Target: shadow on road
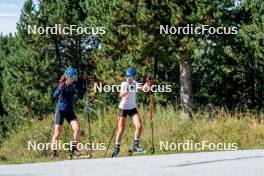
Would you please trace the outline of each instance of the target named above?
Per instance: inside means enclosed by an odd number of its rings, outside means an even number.
[[[230,161],[241,160],[248,159],[263,158],[264,156],[252,156],[248,157],[240,157],[236,158],[224,159],[215,160],[207,161],[193,162],[181,164],[175,165],[167,166],[167,168],[176,167],[182,167],[187,166],[198,165],[212,163],[223,162]]]

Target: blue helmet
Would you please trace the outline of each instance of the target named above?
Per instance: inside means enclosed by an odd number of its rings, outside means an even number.
[[[136,69],[133,67],[131,67],[127,69],[126,76],[129,77],[135,77],[137,73]]]
[[[65,71],[64,74],[68,77],[72,78],[76,78],[77,76],[77,70],[76,69],[72,67],[68,67]]]

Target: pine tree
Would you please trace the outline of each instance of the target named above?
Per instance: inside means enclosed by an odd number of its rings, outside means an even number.
[[[259,1],[242,1],[244,2],[229,10],[229,13],[225,13],[222,18],[226,22],[226,26],[238,26],[238,35],[228,35],[224,36],[216,35],[210,37],[211,44],[207,46],[206,51],[202,54],[201,59],[194,61],[194,91],[196,92],[195,97],[200,102],[198,103],[206,105],[209,103],[215,106],[223,106],[227,109],[231,109],[238,108],[242,109],[246,107],[249,108],[259,108],[263,107],[263,90],[261,86],[263,83],[263,22],[263,13],[263,2]]]
[[[3,82],[4,78],[3,78],[2,74],[4,70],[4,66],[6,58],[15,50],[15,39],[11,34],[4,36],[3,36],[1,32],[0,39],[0,144],[2,143],[1,140],[2,142],[4,137],[5,138],[10,130],[11,130],[13,126],[8,115],[6,110],[4,109],[2,101],[3,97]]]
[[[107,83],[113,83],[116,71],[116,67],[118,73],[129,65],[134,65],[140,67],[140,72],[144,74],[150,72],[161,82],[165,79],[174,85],[179,85],[174,87],[173,91],[178,90],[180,93],[182,109],[189,114],[193,109],[192,90],[192,76],[193,60],[201,59],[202,54],[213,43],[210,41],[219,42],[229,37],[227,36],[214,37],[209,35],[187,35],[183,34],[177,35],[172,35],[160,34],[160,25],[172,27],[182,26],[183,27],[193,24],[197,26],[206,25],[215,27],[224,26],[231,24],[228,15],[232,15],[235,4],[234,0],[218,1],[164,1],[120,1],[117,0],[109,2],[102,0],[97,1],[86,1],[87,20],[87,24],[106,27],[107,31],[107,35],[102,36],[103,48],[99,55],[93,56],[97,61],[97,65],[98,77],[103,80],[107,80]],[[170,97],[177,99],[176,94],[171,94]]]
[[[240,99],[240,106],[245,106],[251,108],[256,108],[261,109],[264,104],[263,97],[264,99],[264,91],[263,87],[264,83],[264,2],[256,0],[257,1],[250,1],[246,0],[242,2],[237,18],[241,20],[240,25],[240,30],[236,40],[238,44],[239,48],[234,48],[235,58],[237,58],[239,65],[240,71],[243,71],[243,74],[240,74],[240,83],[239,87],[242,88],[240,91],[243,96]]]
[[[31,0],[27,0],[24,5],[17,28],[18,29],[17,38],[19,48],[8,57],[5,64],[4,73],[4,83],[3,100],[5,108],[11,117],[18,119],[31,119],[42,118],[53,110],[54,106],[51,102],[50,98],[52,90],[55,86],[66,67],[73,66],[77,68],[80,73],[83,69],[88,69],[89,63],[89,54],[93,48],[97,48],[96,38],[91,38],[91,36],[79,35],[75,34],[70,35],[66,35],[62,33],[50,34],[28,33],[28,26],[45,27],[52,27],[56,25],[66,26],[73,25],[82,26],[86,16],[81,7],[81,0],[69,1],[70,0],[61,1],[40,0],[37,9]],[[95,41],[96,45],[90,45]]]

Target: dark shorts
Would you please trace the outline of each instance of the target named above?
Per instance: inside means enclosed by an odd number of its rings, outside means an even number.
[[[64,121],[65,118],[68,122],[69,123],[73,120],[77,119],[77,118],[73,110],[68,111],[58,110],[57,109],[55,116],[55,118],[54,123],[58,125],[62,125]]]
[[[125,110],[127,109],[121,110],[123,109],[119,109],[119,116],[126,117],[128,116],[131,117],[136,114],[138,113],[137,108],[132,108],[134,109]]]

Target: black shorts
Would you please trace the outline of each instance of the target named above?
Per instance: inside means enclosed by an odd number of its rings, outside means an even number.
[[[133,115],[138,113],[137,108],[132,108],[134,109],[125,110],[127,109],[121,110],[123,109],[119,109],[119,116],[125,117],[129,116],[130,117],[134,116]]]
[[[64,121],[65,118],[68,122],[69,123],[73,120],[77,119],[77,118],[73,110],[67,111],[61,110],[57,110],[55,116],[55,118],[54,123],[58,125],[62,125]]]

